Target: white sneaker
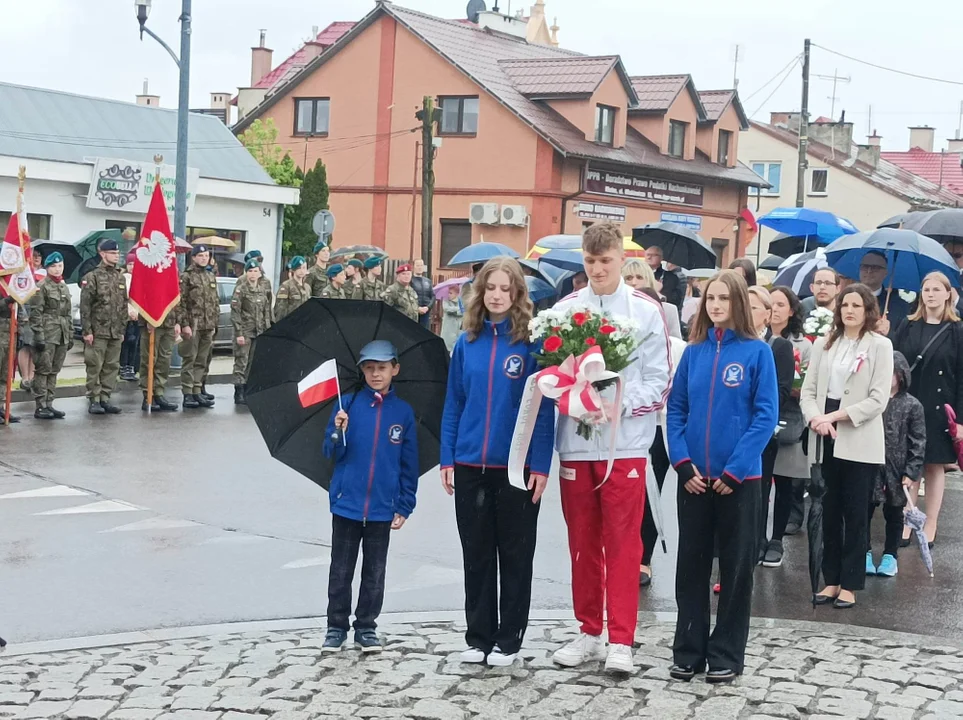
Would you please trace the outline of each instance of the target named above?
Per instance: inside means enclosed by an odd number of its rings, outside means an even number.
[[[461,663],[477,664],[485,662],[485,653],[481,650],[475,647],[471,647],[461,653],[460,660]]]
[[[601,636],[593,636],[581,633],[578,638],[568,643],[553,654],[552,658],[555,663],[565,667],[575,667],[586,662],[602,660],[605,656],[605,642]]]
[[[507,667],[512,665],[516,657],[516,653],[508,654],[502,652],[500,648],[496,645],[488,656],[487,660],[487,664],[492,667]]]
[[[609,672],[629,673],[633,673],[635,669],[631,647],[627,645],[615,644],[610,644],[605,664],[605,670]]]

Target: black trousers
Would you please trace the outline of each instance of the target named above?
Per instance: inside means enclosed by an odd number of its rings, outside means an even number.
[[[649,566],[658,540],[658,532],[652,516],[652,511],[650,505],[650,497],[647,492],[641,534],[643,545],[642,565]],[[650,450],[650,454],[653,470],[660,493],[670,464],[667,454],[661,426],[658,426],[654,440]]]
[[[456,465],[454,474],[456,519],[463,552],[465,579],[466,644],[488,653],[497,645],[504,654],[518,653],[528,623],[539,505],[533,503],[531,491],[519,489],[509,485],[507,470]]]
[[[675,663],[699,668],[707,664],[710,669],[730,669],[740,674],[744,667],[745,650],[748,638],[754,567],[757,561],[759,504],[761,494],[756,480],[749,480],[725,497],[709,489],[705,494],[690,494],[681,483],[678,490],[679,541],[676,586],[678,617],[673,650]],[[713,548],[717,536],[718,540],[720,594],[715,627],[710,636],[710,601]]]
[[[794,498],[794,478],[774,474],[775,494],[773,504],[773,526],[771,540],[782,541],[791,515]]]
[[[774,436],[767,445],[762,454],[762,476],[758,487],[760,495],[757,555],[764,553],[767,547],[767,529],[769,510],[769,502],[773,481],[773,471],[778,451],[778,442]]]
[[[882,507],[885,526],[884,554],[888,554],[896,558],[898,554],[899,543],[902,537],[904,522],[903,508],[883,503]],[[867,535],[867,552],[872,552],[871,525],[877,504],[870,504],[868,510]]]
[[[137,322],[128,322],[126,327],[123,341],[121,347],[121,354],[120,363],[121,367],[134,367],[136,371],[140,364],[139,342],[140,336],[140,328]]]
[[[361,522],[333,515],[331,557],[329,576],[327,620],[329,628],[349,629],[352,597],[352,585],[360,547],[363,553],[360,588],[353,627],[357,630],[377,628],[376,620],[382,609],[385,590],[386,563],[391,530],[389,522]]]

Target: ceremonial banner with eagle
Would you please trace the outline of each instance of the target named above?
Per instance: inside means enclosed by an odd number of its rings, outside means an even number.
[[[129,292],[129,302],[137,308],[148,324],[157,327],[163,324],[168,314],[180,300],[179,280],[174,245],[162,189],[158,180],[155,184],[140,240],[134,248],[135,261],[133,267]]]

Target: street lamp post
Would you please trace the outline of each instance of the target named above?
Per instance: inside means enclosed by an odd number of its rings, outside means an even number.
[[[182,0],[180,51],[180,57],[158,36],[146,26],[151,7],[151,0],[135,0],[135,11],[140,26],[141,40],[145,32],[157,41],[170,55],[179,68],[179,83],[176,150],[175,193],[174,236],[186,239],[187,185],[189,97],[191,23],[191,0]]]

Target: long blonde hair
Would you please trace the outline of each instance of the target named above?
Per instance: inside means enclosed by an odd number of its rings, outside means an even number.
[[[908,316],[908,320],[913,321],[925,319],[925,307],[922,301],[922,287],[930,280],[938,280],[942,284],[949,294],[945,302],[941,322],[949,321],[954,322],[961,321],[955,310],[952,293],[952,287],[950,282],[946,275],[939,271],[932,271],[925,276],[921,284],[920,299],[918,306],[915,312]]]
[[[491,275],[498,271],[506,272],[510,282],[510,295],[512,303],[509,313],[512,342],[527,342],[530,337],[529,325],[534,311],[521,265],[515,259],[505,256],[490,258],[472,280],[472,291],[464,315],[462,326],[468,337],[469,343],[476,340],[484,326],[484,322],[488,317],[488,312],[484,304],[485,289]]]
[[[744,278],[738,272],[731,270],[722,270],[714,275],[707,283],[699,304],[698,310],[691,327],[689,337],[689,343],[694,344],[706,340],[710,329],[713,325],[705,306],[709,287],[715,282],[721,282],[728,287],[730,298],[730,317],[729,322],[734,332],[741,337],[754,339],[758,337],[753,325],[749,306],[748,287]]]
[[[624,261],[621,273],[624,279],[630,275],[637,275],[642,278],[644,287],[656,289],[656,279],[654,273],[648,264],[637,258],[629,258]]]

